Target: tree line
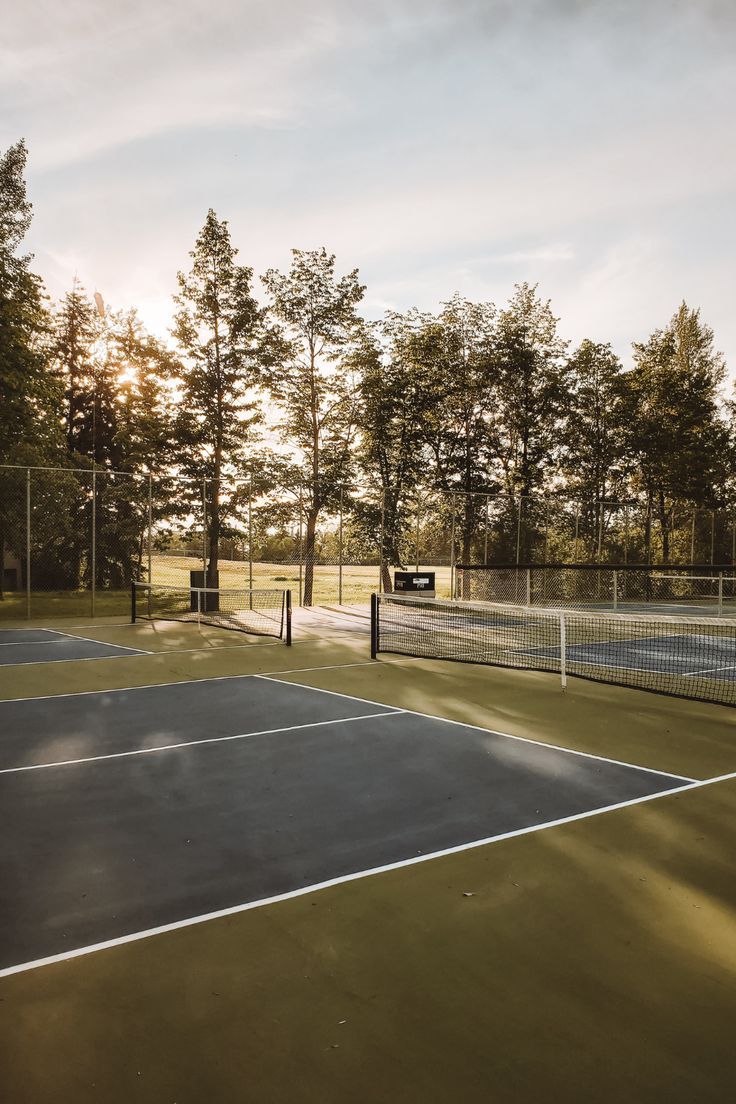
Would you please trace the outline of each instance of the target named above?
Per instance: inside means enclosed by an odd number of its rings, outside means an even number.
[[[675,507],[731,508],[735,505],[736,420],[733,401],[724,392],[726,365],[699,310],[682,301],[669,321],[632,347],[633,366],[626,369],[608,343],[585,339],[575,349],[559,334],[559,321],[534,284],[519,283],[503,307],[454,295],[435,312],[412,309],[368,321],[359,314],[365,291],[356,268],[340,275],[335,257],[325,249],[293,250],[289,270],[268,269],[259,279],[240,259],[227,223],[210,209],[177,282],[170,343],[147,333],[135,310],[110,310],[75,281],[59,302],[51,304],[22,244],[33,216],[25,189],[26,148],[21,140],[0,157],[0,463],[54,465],[177,477],[192,510],[205,480],[209,585],[216,583],[221,542],[237,528],[245,483],[263,496],[300,491],[306,524],[304,601],[310,604],[318,522],[350,487],[363,484],[381,493],[352,501],[357,524],[374,536],[382,529],[385,567],[401,563],[410,503],[428,489],[458,494],[458,556],[469,561],[485,494],[503,495],[511,518],[519,501],[570,500],[580,503],[581,533],[598,533],[608,504],[633,500],[645,504],[646,527],[656,526],[666,561]],[[171,513],[187,513],[181,494]]]

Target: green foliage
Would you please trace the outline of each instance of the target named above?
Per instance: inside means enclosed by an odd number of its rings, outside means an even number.
[[[304,605],[311,605],[317,518],[325,507],[336,502],[340,484],[349,481],[356,440],[359,382],[348,353],[360,334],[360,322],[355,309],[365,290],[359,283],[357,269],[336,280],[335,258],[323,249],[312,251],[292,250],[292,266],[286,275],[270,268],[262,280],[271,297],[271,310],[283,328],[274,347],[274,357],[266,375],[266,385],[278,406],[280,435],[299,456],[304,490],[306,515]]]
[[[59,397],[55,382],[48,370],[46,350],[48,319],[41,281],[30,269],[32,257],[17,252],[31,222],[32,208],[27,199],[24,175],[27,156],[25,145],[22,141],[11,147],[0,159],[0,462],[28,462],[59,459],[61,443],[56,413]]]
[[[634,345],[635,368],[622,378],[622,401],[626,432],[625,447],[636,466],[632,485],[644,491],[651,509],[656,512],[662,534],[664,559],[668,559],[670,518],[673,503],[679,500],[713,508],[724,504],[734,463],[733,440],[719,404],[719,390],[725,375],[723,356],[715,350],[712,330],[700,320],[699,311],[691,309],[683,302],[664,329],[655,331],[646,342]]]
[[[227,469],[238,469],[244,462],[248,448],[254,448],[261,412],[253,390],[262,378],[262,354],[266,343],[263,314],[251,292],[252,268],[236,264],[237,250],[232,246],[227,221],[217,219],[214,211],[210,210],[195,245],[189,274],[178,273],[179,292],[175,299],[178,309],[173,332],[182,355],[181,394],[176,433],[181,471],[198,479],[204,476],[207,481],[207,501],[209,560],[208,570],[215,579],[222,528],[223,478]],[[197,483],[192,484],[192,499],[200,493]]]

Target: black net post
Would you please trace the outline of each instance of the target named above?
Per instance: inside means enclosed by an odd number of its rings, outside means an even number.
[[[292,599],[291,590],[287,589],[285,592],[285,644],[290,647],[292,643]]]
[[[136,586],[135,581],[131,581],[131,623],[135,625],[136,619]]]
[[[377,659],[379,641],[378,636],[378,595],[372,592],[371,597],[371,659]]]

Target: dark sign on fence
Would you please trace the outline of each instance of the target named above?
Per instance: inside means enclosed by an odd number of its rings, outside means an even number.
[[[435,597],[435,572],[424,572],[418,573],[414,572],[394,571],[394,589],[396,593],[421,594],[427,597]]]

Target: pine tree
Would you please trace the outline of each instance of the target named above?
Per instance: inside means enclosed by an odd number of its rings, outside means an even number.
[[[227,222],[210,210],[191,254],[192,266],[189,274],[178,273],[179,292],[175,299],[178,309],[173,332],[182,355],[181,402],[176,431],[181,470],[193,478],[193,502],[201,489],[201,476],[206,476],[208,554],[207,576],[208,586],[217,586],[220,544],[223,528],[223,511],[228,491],[224,478],[241,467],[256,439],[255,432],[262,416],[253,390],[259,380],[264,338],[263,314],[251,292],[253,269],[236,263],[237,251],[232,245]]]

